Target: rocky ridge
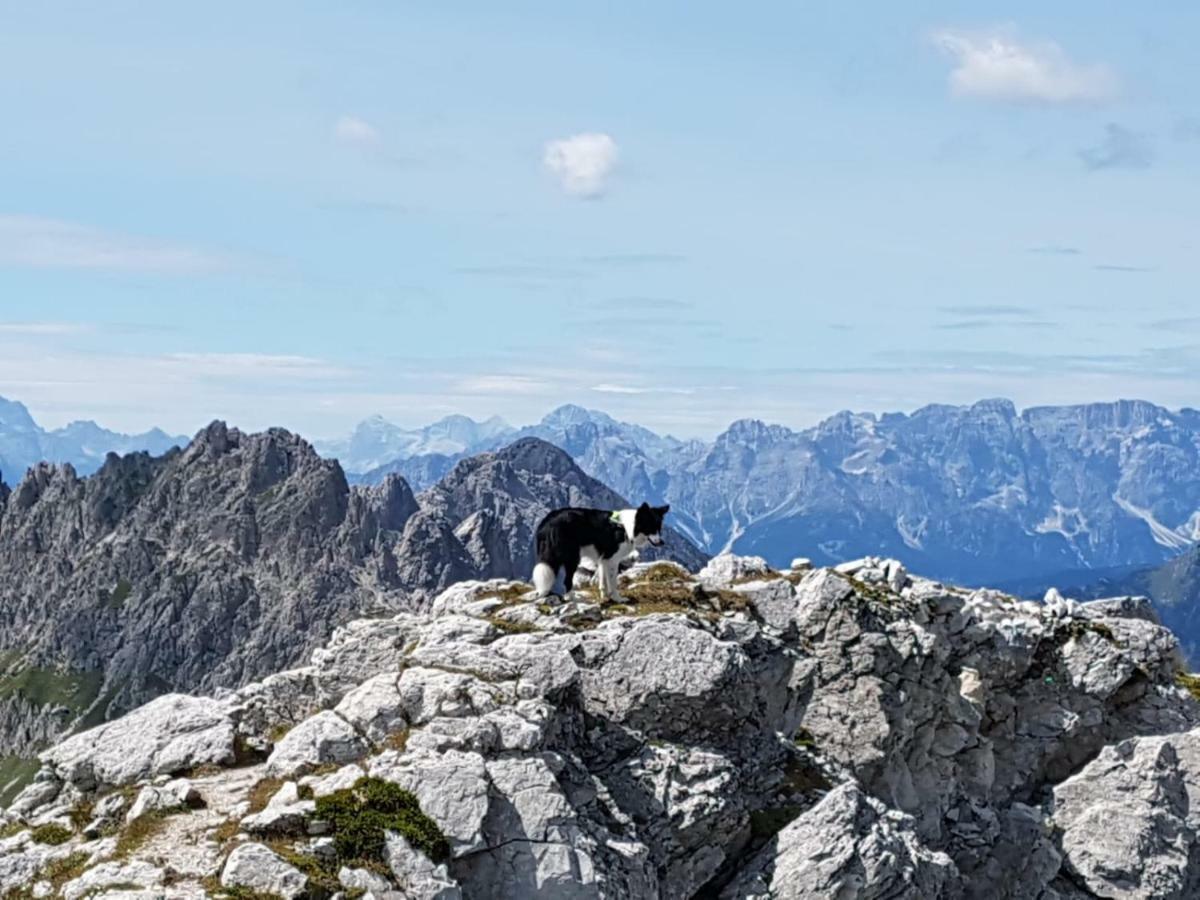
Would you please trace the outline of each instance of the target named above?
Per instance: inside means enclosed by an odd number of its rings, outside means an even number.
[[[804,559],[779,572],[757,558],[720,556],[693,575],[670,563],[638,564],[622,579],[623,605],[599,606],[587,586],[556,606],[536,603],[525,584],[501,580],[460,582],[442,590],[427,611],[349,622],[304,665],[213,696],[168,695],[43,752],[39,775],[6,811],[0,848],[0,896],[229,897],[595,898],[1187,898],[1200,889],[1200,706],[1184,686],[1177,643],[1143,599],[1023,602],[990,590],[964,591],[911,575],[896,561],[869,558],[814,571]]]

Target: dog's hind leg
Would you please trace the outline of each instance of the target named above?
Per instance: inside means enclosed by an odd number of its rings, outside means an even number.
[[[547,563],[539,561],[535,566],[533,572],[533,579],[539,600],[548,596],[554,592],[555,582],[557,578],[557,571]]]

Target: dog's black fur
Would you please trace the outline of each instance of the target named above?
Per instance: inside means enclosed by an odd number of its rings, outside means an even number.
[[[591,558],[601,575],[601,591],[608,596],[615,595],[617,565],[635,549],[647,545],[662,546],[662,522],[670,506],[652,507],[644,502],[638,509],[613,511],[582,508],[564,508],[551,511],[538,525],[536,533],[536,564],[534,578],[540,594],[548,594],[560,570],[564,573],[565,591],[572,591],[574,577],[582,558]],[[546,583],[548,577],[542,565],[550,570],[550,585]],[[606,564],[612,571],[605,572]]]

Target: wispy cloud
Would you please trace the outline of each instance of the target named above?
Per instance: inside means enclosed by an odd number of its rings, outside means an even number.
[[[32,337],[41,336],[62,336],[86,333],[93,330],[93,326],[89,323],[72,322],[29,321],[25,322],[0,322],[0,335],[12,335]]]
[[[482,374],[461,379],[453,387],[454,391],[465,394],[496,394],[503,395],[542,394],[552,389],[552,384],[536,376],[506,373],[501,374]]]
[[[601,393],[631,395],[664,394],[670,395],[689,396],[697,392],[692,388],[664,387],[651,387],[606,383],[601,383],[592,386],[590,390]]]
[[[334,138],[341,143],[362,148],[374,148],[380,143],[380,135],[377,129],[365,120],[355,116],[347,115],[337,119],[333,129]]]
[[[202,353],[180,352],[165,354],[150,361],[157,365],[185,371],[193,376],[237,379],[251,377],[278,379],[320,380],[342,378],[351,374],[351,370],[320,359],[301,355],[213,352]]]
[[[1124,273],[1144,273],[1154,271],[1153,267],[1130,265],[1106,264],[1098,264],[1093,266],[1094,269],[1100,271]]]
[[[1156,320],[1145,323],[1145,328],[1157,330],[1175,331],[1200,327],[1200,316],[1169,318]]]
[[[1051,244],[1049,245],[1042,245],[1028,248],[1027,252],[1034,254],[1049,255],[1072,256],[1080,255],[1083,252],[1078,248],[1072,246],[1058,245]]]
[[[694,308],[694,303],[680,299],[629,296],[613,298],[602,301],[604,308],[620,310],[651,311],[665,312],[670,311],[686,311]]]
[[[588,273],[576,268],[571,268],[546,264],[534,264],[516,263],[512,264],[478,265],[457,267],[452,271],[456,274],[482,277],[508,279],[529,279],[572,280],[589,277]]]
[[[972,330],[1009,329],[1039,329],[1056,327],[1056,323],[1045,320],[980,319],[972,319],[938,324],[934,327],[943,330],[967,331]]]
[[[0,266],[48,269],[70,269],[178,275],[214,273],[231,267],[230,260],[208,251],[147,238],[132,236],[56,219],[28,215],[0,214]]]
[[[1035,310],[1030,307],[1014,305],[955,305],[939,306],[939,312],[950,315],[973,316],[1026,316],[1034,314]]]
[[[1090,170],[1098,170],[1118,168],[1135,169],[1143,169],[1150,166],[1154,158],[1153,150],[1146,135],[1124,127],[1116,123],[1110,123],[1106,125],[1104,138],[1095,146],[1081,150],[1078,155],[1086,168]]]
[[[543,153],[543,166],[556,177],[564,190],[569,194],[585,198],[597,198],[606,192],[609,179],[617,164],[618,148],[612,137],[603,133],[582,133],[567,138],[549,141],[545,146]]]
[[[949,76],[950,91],[954,96],[999,101],[1056,104],[1104,101],[1117,93],[1117,78],[1107,66],[1095,64],[1086,65],[1073,62],[1058,44],[1051,41],[1027,42],[1018,38],[1013,28],[1009,27],[978,32],[946,28],[936,31],[932,36],[935,44],[955,60],[955,65]]]
[[[584,256],[579,258],[580,263],[598,266],[627,267],[636,267],[652,265],[667,265],[685,262],[687,258],[683,254],[662,252],[644,252],[640,253],[620,253]]]

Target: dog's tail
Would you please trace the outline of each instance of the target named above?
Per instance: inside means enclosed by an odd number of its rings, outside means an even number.
[[[533,581],[539,597],[546,597],[552,593],[557,579],[557,574],[551,566],[544,562],[538,562],[535,566],[533,572]]]

